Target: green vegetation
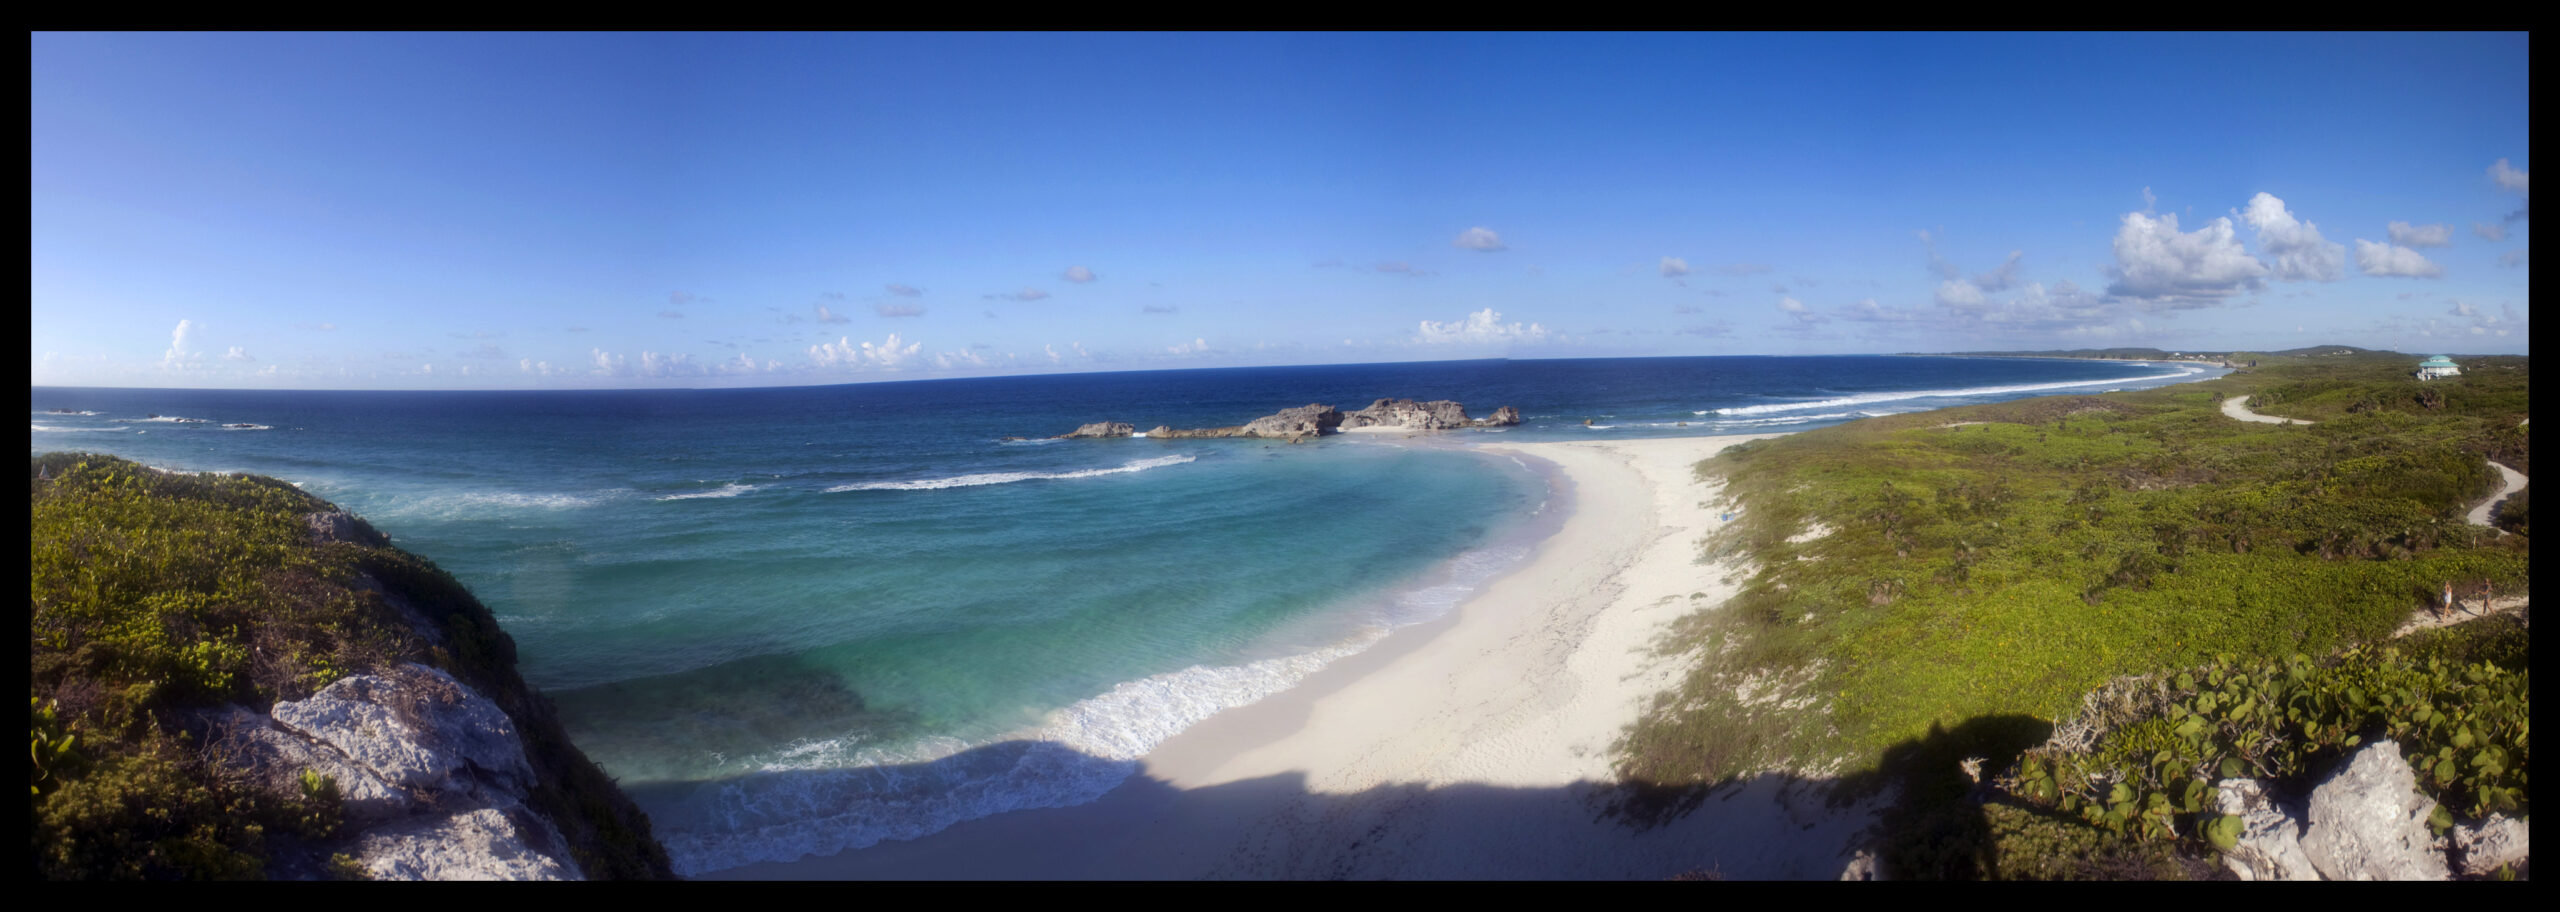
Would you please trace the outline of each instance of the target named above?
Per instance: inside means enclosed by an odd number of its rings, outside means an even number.
[[[31,857],[38,876],[54,879],[265,877],[277,857],[340,836],[337,784],[306,773],[299,794],[277,795],[242,781],[209,746],[208,711],[232,703],[263,711],[278,701],[301,699],[339,678],[414,660],[436,666],[496,701],[518,721],[542,785],[530,802],[561,826],[588,877],[667,877],[670,869],[643,816],[595,766],[568,744],[548,701],[526,687],[514,669],[514,646],[484,606],[435,565],[398,550],[358,522],[355,541],[316,542],[303,517],[335,508],[284,483],[264,477],[168,474],[105,455],[49,454],[31,459]],[[437,627],[444,645],[431,645],[412,631],[411,614]],[[352,863],[338,859],[324,873],[351,874]]]
[[[1743,445],[1699,466],[1743,512],[1707,549],[1707,556],[1742,555],[1749,578],[1724,608],[1685,618],[1663,648],[1701,657],[1687,681],[1619,744],[1636,816],[1676,811],[1712,788],[1767,769],[1842,777],[1841,798],[1894,786],[1899,803],[1886,817],[1888,876],[1988,876],[2039,871],[2032,854],[2005,860],[1980,856],[1979,847],[2105,845],[2104,861],[2032,876],[2204,876],[2212,870],[2138,838],[2195,839],[2192,780],[2234,759],[2253,769],[2295,769],[2399,723],[2351,713],[2344,689],[2365,655],[2449,584],[2467,599],[2529,592],[2529,538],[2465,524],[2463,513],[2498,484],[2488,457],[2525,471],[2528,376],[2524,358],[2465,359],[2465,377],[2423,385],[2409,376],[2417,357],[2323,347],[2296,355],[2232,354],[2261,366],[2210,382],[2128,393],[2036,399],[1874,419]],[[2146,762],[2110,754],[2026,770],[2025,788],[2053,795],[1994,813],[1964,808],[1971,783],[1954,776],[1959,761],[1983,757],[1982,776],[1999,775],[2108,681],[2180,670],[2205,683],[2168,684],[2154,724],[2131,723],[2111,741]],[[2448,718],[2491,712],[2469,665],[2392,670]],[[2294,724],[2277,730],[2290,746],[2238,745],[2251,719],[2206,716],[2247,705]],[[2219,413],[2222,397],[2259,395],[2258,411],[2319,421],[2309,427],[2239,423]],[[2483,794],[2455,789],[2463,813],[2525,798],[2521,774]],[[1984,837],[1987,816],[2011,821],[2018,836],[2006,843]],[[2253,682],[2236,696],[2212,676]],[[2522,744],[2506,750],[2520,772]]]

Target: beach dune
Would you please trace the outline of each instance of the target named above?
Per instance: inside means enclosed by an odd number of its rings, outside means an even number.
[[[1725,599],[1729,569],[1697,563],[1699,540],[1719,525],[1715,484],[1694,478],[1694,463],[1750,436],[1484,445],[1483,449],[1525,457],[1548,471],[1567,513],[1529,559],[1438,620],[1397,631],[1375,646],[1324,668],[1290,691],[1215,716],[1157,745],[1131,780],[1089,805],[1012,812],[960,823],[929,836],[788,863],[755,864],[711,873],[708,877],[751,879],[1657,879],[1698,871],[1731,878],[1836,878],[1870,817],[1868,807],[1833,811],[1774,776],[1721,793],[1685,817],[1642,830],[1603,812],[1613,740],[1682,669],[1650,654],[1662,624]]]

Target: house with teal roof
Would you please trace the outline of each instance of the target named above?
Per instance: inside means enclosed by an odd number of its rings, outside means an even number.
[[[2436,355],[2421,363],[2416,372],[2417,378],[2423,381],[2458,376],[2461,372],[2459,366],[2447,356]]]

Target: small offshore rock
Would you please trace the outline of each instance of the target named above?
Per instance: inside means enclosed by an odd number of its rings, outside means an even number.
[[[1343,423],[1343,413],[1334,407],[1320,404],[1312,404],[1289,409],[1246,423],[1239,436],[1270,438],[1297,438],[1318,436],[1336,431]]]
[[[2357,751],[2313,789],[2301,845],[2314,866],[2329,880],[2446,880],[2451,874],[2427,824],[2435,803],[2417,790],[2415,776],[2395,741],[2381,739]]]
[[[1117,437],[1128,437],[1135,433],[1135,426],[1126,422],[1097,422],[1086,424],[1067,434],[1061,435],[1054,439],[1106,438]]]

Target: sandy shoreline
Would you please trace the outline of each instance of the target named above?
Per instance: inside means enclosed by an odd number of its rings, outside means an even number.
[[[1730,595],[1720,570],[1695,563],[1698,540],[1721,523],[1709,505],[1717,488],[1693,479],[1690,466],[1726,445],[1769,435],[1481,445],[1552,464],[1571,511],[1520,568],[1489,583],[1442,619],[1398,631],[1369,650],[1333,663],[1288,692],[1212,717],[1158,745],[1128,782],[1089,805],[1013,812],[964,822],[930,836],[787,863],[753,864],[704,876],[743,879],[1656,879],[1701,869],[1741,878],[1837,878],[1865,814],[1823,812],[1819,799],[1788,800],[1773,781],[1722,795],[1680,820],[1641,833],[1600,815],[1592,793],[1609,778],[1609,744],[1677,670],[1648,659],[1647,648],[1661,624]]]

